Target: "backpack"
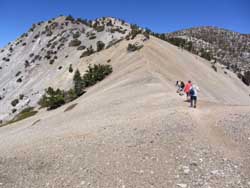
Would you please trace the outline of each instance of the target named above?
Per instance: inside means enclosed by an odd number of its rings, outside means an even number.
[[[192,87],[189,92],[190,96],[193,96],[195,93],[194,89]]]

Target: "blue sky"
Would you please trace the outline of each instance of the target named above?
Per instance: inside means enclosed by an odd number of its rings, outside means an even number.
[[[0,0],[0,47],[15,39],[30,28],[32,24],[41,21],[50,19],[59,15],[67,15],[71,14],[75,17],[80,17],[90,19],[92,19],[104,16],[111,16],[121,18],[131,23],[135,23],[141,26],[150,28],[152,31],[163,33],[196,26],[208,26],[206,25],[216,26],[244,33],[250,33],[250,0],[209,0],[205,1],[199,0],[131,0],[90,0],[86,1],[82,0]]]

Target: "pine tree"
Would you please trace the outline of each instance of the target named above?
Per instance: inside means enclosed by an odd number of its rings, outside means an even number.
[[[82,78],[80,73],[78,69],[77,69],[74,75],[73,79],[74,85],[74,89],[77,96],[79,96],[83,94],[83,87],[84,87]]]
[[[70,64],[69,68],[69,72],[72,73],[73,71],[72,64]]]

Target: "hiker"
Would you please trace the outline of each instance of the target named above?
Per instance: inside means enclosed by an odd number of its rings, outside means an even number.
[[[180,87],[180,81],[178,80],[176,81],[177,91],[176,91],[178,94]]]
[[[198,91],[200,91],[199,87],[196,85],[192,85],[189,92],[191,98],[190,103],[190,107],[192,107],[196,108],[197,104],[197,97]]]
[[[179,86],[179,80],[176,81],[176,86]]]
[[[185,86],[185,85],[183,81],[181,81],[180,88],[181,90],[179,91],[183,91]]]
[[[184,88],[184,92],[186,93],[187,101],[189,100],[189,93],[191,86],[192,88],[192,83],[189,79],[188,84],[187,82]]]
[[[177,93],[180,93],[181,95],[181,93],[184,89],[185,85],[183,81],[178,81],[177,88],[178,86]]]

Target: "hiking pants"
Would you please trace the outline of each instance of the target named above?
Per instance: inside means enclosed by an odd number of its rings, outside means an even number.
[[[191,105],[190,103],[191,107],[196,107],[197,100],[197,96],[191,96]]]

